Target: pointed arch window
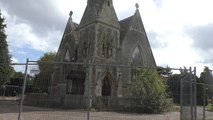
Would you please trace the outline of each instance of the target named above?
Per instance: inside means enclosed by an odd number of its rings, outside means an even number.
[[[106,50],[106,57],[109,58],[109,53],[110,47],[110,43],[107,43]]]
[[[84,42],[83,47],[83,54],[85,58],[87,55],[87,51],[88,47],[87,49],[87,44],[88,43]]]
[[[108,2],[108,6],[110,6],[110,0],[106,1]]]
[[[114,47],[113,47],[115,43],[113,42],[114,40],[114,36],[113,38],[112,34],[108,33],[107,34],[103,34],[101,39],[102,39],[101,45],[102,49],[101,47],[101,53],[103,57],[108,58],[112,57],[113,55],[113,53]]]
[[[113,55],[113,48],[109,42],[105,43],[104,41],[102,44],[102,56],[106,57],[107,58],[114,56]]]
[[[130,65],[132,65],[131,72],[131,77],[132,81],[136,80],[137,78],[138,73],[140,69],[138,66],[142,66],[143,64],[142,54],[140,53],[142,53],[140,45],[137,45],[133,51],[130,62]]]
[[[102,82],[102,96],[111,96],[111,88],[109,80],[107,77],[105,77]]]
[[[102,43],[102,54],[104,57],[105,49],[105,45],[106,44]]]
[[[69,50],[66,50],[65,56],[64,57],[64,61],[68,62],[72,60],[70,58],[70,54]]]

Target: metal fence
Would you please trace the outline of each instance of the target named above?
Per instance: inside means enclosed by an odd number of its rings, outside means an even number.
[[[204,107],[197,106],[197,93],[196,95],[197,88],[206,88],[201,84],[197,85],[195,76],[196,70],[187,69],[187,74],[176,81],[171,81],[169,84],[167,80],[168,76],[162,76],[169,87],[170,86],[180,86],[172,90],[168,87],[167,91],[169,95],[168,98],[172,99],[174,103],[169,111],[151,114],[137,111],[137,107],[140,107],[140,102],[134,102],[142,100],[141,98],[133,97],[129,89],[132,84],[137,78],[139,70],[144,68],[147,69],[157,69],[141,66],[108,64],[77,63],[64,63],[66,62],[58,63],[56,62],[52,63],[48,63],[32,61],[28,61],[23,64],[13,64],[13,67],[22,71],[22,76],[17,76],[13,81],[17,84],[6,84],[0,91],[0,95],[2,95],[0,103],[0,117],[10,120],[73,120],[109,120],[113,119],[120,120],[190,120],[196,120],[204,117],[208,118],[212,114],[207,109],[205,105],[201,104]],[[181,69],[170,69],[175,73],[181,71]],[[206,89],[202,89],[204,96],[207,94]],[[207,101],[207,97],[203,97],[202,101]],[[43,67],[39,69],[39,65]],[[202,115],[200,111],[200,110],[202,110]]]
[[[197,115],[196,111],[197,113],[196,101],[197,97],[196,92],[197,91],[196,88],[196,80],[197,82],[196,75],[196,69],[195,67],[193,71],[192,72],[192,68],[190,68],[186,71],[190,71],[185,73],[184,73],[182,78],[181,79],[181,120],[196,120]]]
[[[197,89],[197,104],[196,102],[197,109],[196,113],[197,117],[198,120],[213,120],[213,100],[212,98],[213,94],[212,90],[213,92],[213,86],[208,84],[200,83],[196,83]]]

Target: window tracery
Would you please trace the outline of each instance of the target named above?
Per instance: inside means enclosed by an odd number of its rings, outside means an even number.
[[[65,62],[69,62],[70,60],[70,55],[69,50],[66,50],[65,57],[64,55],[64,60]]]
[[[141,50],[139,45],[137,45],[133,52],[131,57],[130,64],[132,66],[131,69],[131,79],[132,81],[136,80],[140,70],[141,69],[137,66],[142,66],[143,65],[143,61],[141,53]]]
[[[101,47],[102,45],[101,52],[102,56],[108,58],[112,57],[113,55],[113,40],[114,42],[113,37],[105,37],[105,35],[103,35],[102,39],[102,43]],[[110,36],[109,34],[108,36]]]

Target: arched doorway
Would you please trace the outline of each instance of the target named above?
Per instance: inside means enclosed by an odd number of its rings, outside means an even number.
[[[102,96],[111,96],[111,86],[109,80],[107,76],[105,76],[102,82]]]

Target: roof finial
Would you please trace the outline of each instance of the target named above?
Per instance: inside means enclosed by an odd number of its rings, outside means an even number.
[[[139,7],[139,4],[137,2],[135,5],[136,9],[140,8]]]
[[[70,11],[69,16],[72,17],[73,13],[73,11]]]

